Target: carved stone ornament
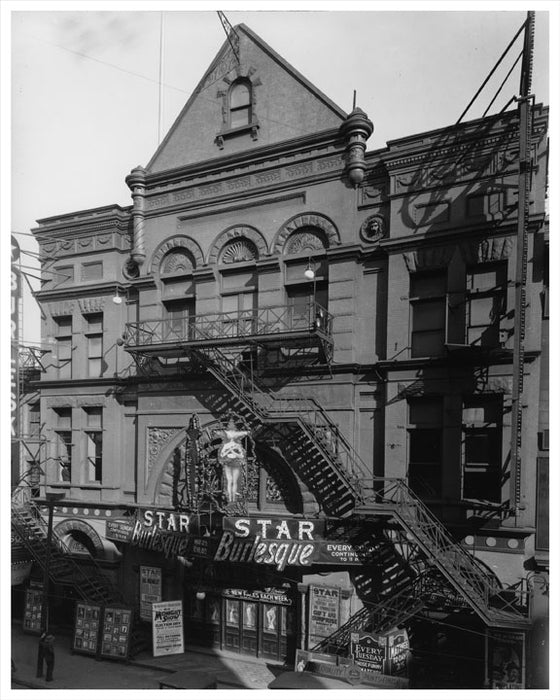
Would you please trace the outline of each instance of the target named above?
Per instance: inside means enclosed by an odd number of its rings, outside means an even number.
[[[224,263],[239,262],[236,260],[225,260],[226,252],[229,258],[233,255],[253,254],[255,256],[247,259],[251,260],[260,259],[267,255],[267,244],[263,235],[256,229],[250,226],[241,224],[229,228],[219,234],[213,242],[209,252],[208,261],[210,265],[216,264],[219,260]],[[243,242],[243,246],[238,246],[230,249],[230,245]]]
[[[403,254],[408,271],[413,272],[420,270],[438,269],[447,267],[452,259],[455,250],[455,246],[439,246],[433,247],[423,248]]]
[[[311,212],[298,215],[288,220],[279,230],[276,235],[273,245],[273,253],[280,255],[284,252],[285,246],[287,241],[296,230],[303,229],[315,229],[323,233],[325,238],[325,243],[322,247],[330,248],[340,245],[340,235],[337,229],[331,220],[320,214]]]
[[[285,248],[285,253],[289,255],[293,254],[313,252],[316,251],[323,251],[325,247],[322,237],[318,232],[310,231],[296,231],[287,240]]]
[[[188,274],[192,272],[194,266],[194,262],[189,252],[184,249],[175,249],[166,254],[161,263],[160,272],[161,275],[173,275]]]
[[[364,221],[360,229],[360,237],[367,243],[375,243],[386,236],[386,227],[384,217],[380,215],[372,215]]]
[[[224,264],[230,264],[253,261],[258,258],[258,252],[255,245],[250,241],[246,239],[238,239],[228,244],[224,249],[221,256],[221,262]]]
[[[147,479],[161,452],[165,446],[181,429],[179,428],[170,428],[148,427],[147,432],[147,470],[146,479]]]

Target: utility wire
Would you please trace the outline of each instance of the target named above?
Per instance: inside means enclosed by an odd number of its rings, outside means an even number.
[[[523,23],[498,60],[482,84],[461,115],[455,125],[456,126],[460,123],[463,118],[477,98],[492,76],[518,37],[524,29],[527,23],[526,19]]]
[[[503,87],[513,71],[515,67],[523,55],[524,51],[523,48],[517,58],[510,69],[505,78],[501,84],[487,108],[482,116],[485,117],[501,91]]]

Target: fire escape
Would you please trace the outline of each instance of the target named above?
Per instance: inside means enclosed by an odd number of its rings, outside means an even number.
[[[378,632],[399,624],[423,608],[422,585],[426,573],[436,571],[481,618],[490,627],[520,628],[527,625],[525,601],[517,594],[512,598],[469,552],[459,545],[401,479],[373,477],[348,440],[322,406],[312,399],[273,390],[249,370],[245,358],[247,352],[259,348],[314,348],[325,364],[332,358],[332,315],[312,301],[305,324],[295,322],[288,307],[261,308],[251,312],[223,313],[186,317],[181,327],[163,319],[127,323],[124,344],[140,366],[145,358],[189,358],[215,378],[223,390],[222,410],[234,410],[244,418],[258,440],[280,447],[286,459],[315,495],[324,513],[330,518],[361,520],[365,523],[382,523],[391,534],[393,555],[398,554],[399,563],[390,564],[401,571],[384,585],[382,596],[365,602],[365,607],[328,641],[331,647],[346,643],[342,638],[365,625]],[[388,558],[384,555],[380,558],[385,565]]]

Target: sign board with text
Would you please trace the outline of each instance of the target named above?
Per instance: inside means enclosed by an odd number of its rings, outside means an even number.
[[[139,574],[140,588],[140,618],[148,622],[152,620],[152,607],[153,603],[161,602],[162,598],[162,569],[159,567],[145,566],[140,566]]]
[[[175,654],[180,654],[184,652],[183,624],[183,609],[181,600],[175,601],[167,601],[152,604],[153,656],[161,656]]]
[[[340,589],[333,587],[310,585],[309,590],[309,647],[314,646],[321,641],[332,634],[339,628],[340,622]]]

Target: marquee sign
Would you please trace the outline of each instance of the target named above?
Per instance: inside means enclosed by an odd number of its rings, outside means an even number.
[[[278,571],[283,571],[286,566],[310,566],[316,559],[319,544],[315,539],[321,533],[322,521],[287,519],[231,517],[223,517],[223,532],[214,555],[214,561],[223,561],[274,565]]]

